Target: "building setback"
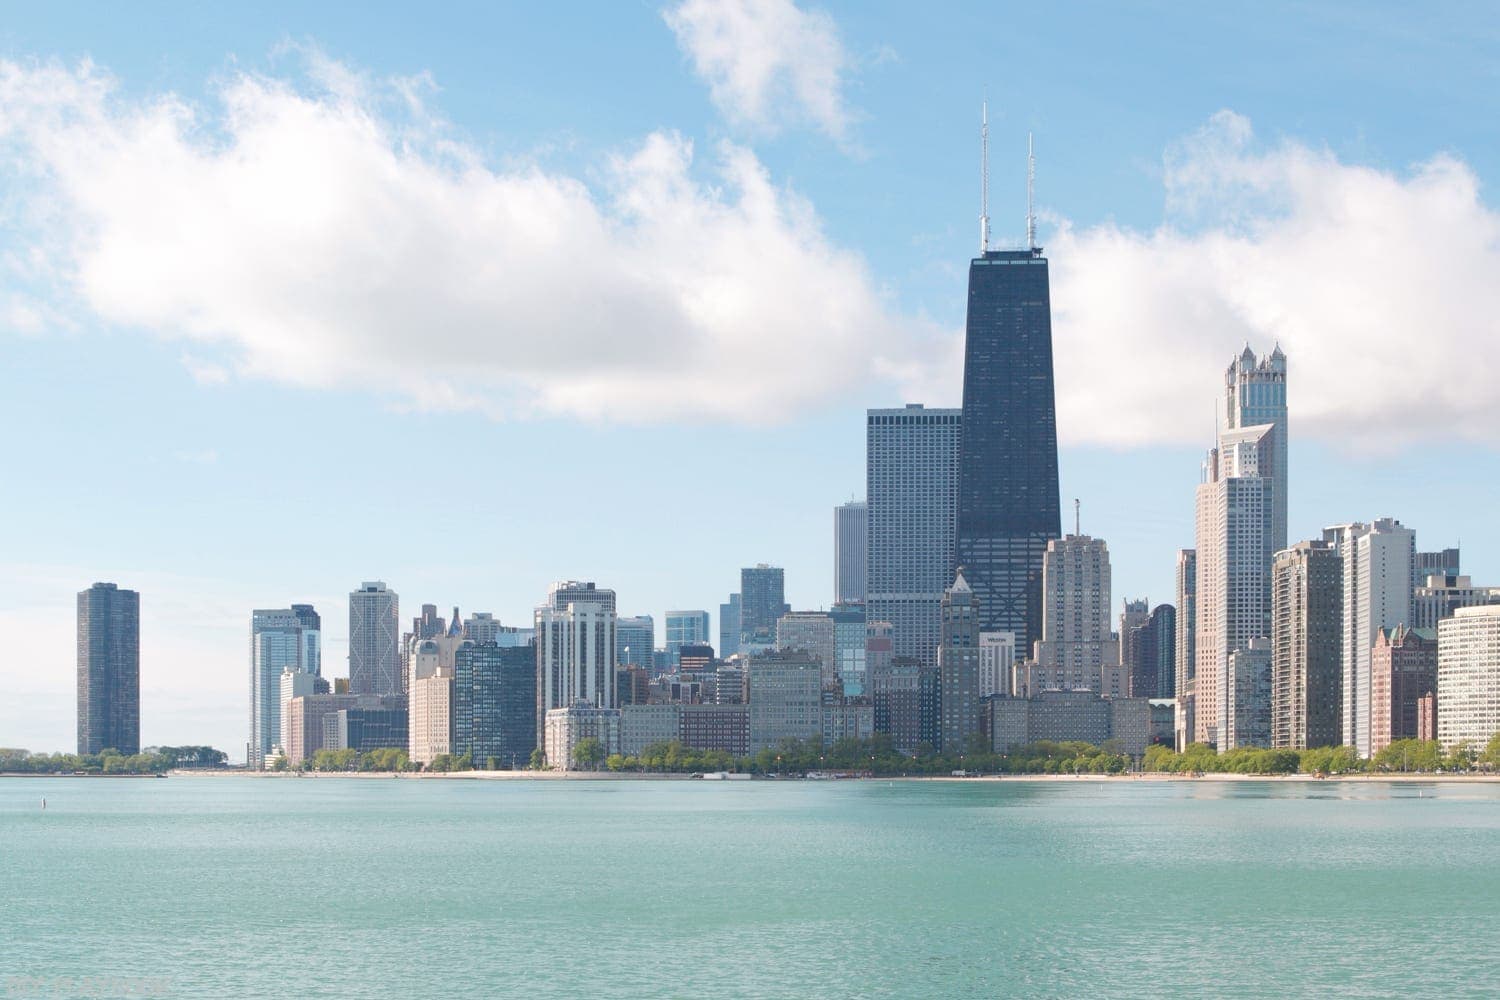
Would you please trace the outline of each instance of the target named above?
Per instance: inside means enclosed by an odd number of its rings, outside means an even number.
[[[1273,566],[1271,746],[1282,749],[1301,749],[1338,745],[1341,741],[1341,695],[1342,675],[1343,565],[1341,556],[1330,543],[1315,540],[1301,542],[1276,554]]]
[[[940,636],[940,608],[943,592],[953,580],[961,422],[960,409],[927,409],[917,403],[898,409],[872,409],[867,412],[866,467],[868,507],[867,613],[870,620],[891,623],[894,656],[915,658],[926,666],[935,666]]]
[[[140,752],[139,593],[118,588],[116,584],[100,582],[77,594],[76,625],[77,663],[77,753],[94,755],[107,748],[129,756]]]

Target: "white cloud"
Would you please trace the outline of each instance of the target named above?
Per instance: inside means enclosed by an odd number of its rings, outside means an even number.
[[[1496,350],[1500,295],[1500,216],[1481,203],[1477,178],[1463,162],[1442,153],[1401,174],[1341,162],[1330,153],[1293,142],[1261,149],[1244,117],[1221,111],[1200,132],[1170,150],[1165,163],[1169,223],[1147,233],[1110,225],[1078,228],[1064,222],[1050,240],[1060,433],[1066,441],[1127,446],[1166,442],[1206,442],[1212,437],[1212,405],[1229,361],[1247,342],[1260,354],[1279,342],[1288,357],[1292,434],[1364,449],[1458,436],[1491,441],[1500,406],[1500,350]]]
[[[358,385],[395,393],[407,406],[478,408],[497,415],[544,413],[638,421],[686,417],[771,422],[869,384],[886,373],[922,374],[922,345],[883,299],[861,257],[829,241],[811,204],[773,181],[751,151],[728,143],[716,148],[711,182],[696,177],[692,144],[675,133],[656,133],[611,160],[598,193],[572,177],[529,166],[495,169],[420,106],[421,88],[408,79],[382,85],[318,57],[308,87],[248,74],[232,75],[220,89],[221,107],[207,110],[171,94],[147,101],[128,98],[96,67],[0,63],[0,148],[25,197],[21,238],[88,310],[115,324],[220,346],[237,373],[313,386]],[[187,355],[185,362],[199,381],[222,381],[225,366]]]
[[[785,124],[810,124],[839,142],[847,139],[852,117],[842,94],[843,76],[850,62],[831,16],[823,12],[801,10],[790,0],[686,0],[662,14],[699,75],[709,84],[712,101],[732,122],[765,132],[776,132]]]

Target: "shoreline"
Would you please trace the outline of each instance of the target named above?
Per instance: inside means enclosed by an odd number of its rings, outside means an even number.
[[[756,776],[734,780],[834,783],[881,781],[977,783],[1022,782],[1199,783],[1275,782],[1314,783],[1500,783],[1500,774],[1405,773],[1332,775],[1320,778],[1310,774],[1262,775],[1230,773],[1181,774],[1168,771],[1130,774],[1031,774],[970,776],[936,775],[901,775],[815,779],[798,776]],[[290,772],[174,770],[166,772],[168,776],[300,780],[306,779],[536,781],[671,781],[694,780],[717,783],[722,779],[706,778],[690,773],[551,771],[380,772]],[[5,776],[47,777],[55,775],[0,775]]]
[[[1332,775],[1321,778],[1310,774],[1271,774],[1265,775],[1226,773],[1182,774],[1169,771],[1127,774],[1033,774],[960,776],[948,775],[900,775],[834,778],[810,778],[799,775],[736,777],[731,781],[840,783],[880,781],[970,783],[1022,782],[1027,783],[1240,783],[1244,782],[1313,783],[1373,783],[1396,784],[1422,783],[1481,784],[1500,782],[1500,774],[1405,773]],[[174,769],[161,774],[97,774],[0,772],[0,778],[71,778],[146,779],[172,777],[193,778],[234,778],[264,780],[385,780],[556,781],[705,781],[713,785],[723,780],[690,773],[554,771],[375,772],[322,772]]]

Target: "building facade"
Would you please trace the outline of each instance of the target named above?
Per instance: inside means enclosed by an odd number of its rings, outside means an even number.
[[[1271,746],[1272,718],[1272,660],[1271,639],[1258,636],[1230,654],[1226,678],[1226,687],[1229,703],[1226,714],[1227,727],[1221,742],[1221,750],[1251,747],[1265,748]]]
[[[1170,604],[1161,604],[1152,609],[1140,622],[1129,629],[1129,643],[1121,636],[1122,654],[1127,681],[1127,693],[1131,698],[1168,699],[1175,697],[1177,621],[1176,609]]]
[[[532,750],[539,744],[536,729],[536,654],[532,644],[518,647],[476,642],[457,649],[455,657],[453,714],[454,754],[469,754],[476,767],[489,767],[492,759],[500,767],[512,770],[527,767]]]
[[[1072,690],[1101,691],[1103,668],[1120,664],[1118,641],[1111,632],[1111,568],[1106,542],[1084,535],[1070,535],[1049,542],[1043,557],[1041,592],[1041,633],[1035,644],[1035,662],[1043,673],[1056,673],[1064,682],[1052,686]]]
[[[1400,627],[1383,628],[1378,632],[1371,656],[1371,754],[1377,754],[1396,740],[1422,738],[1421,706],[1424,699],[1435,694],[1437,686],[1438,653],[1436,630]]]
[[[655,636],[654,619],[649,616],[623,616],[617,618],[615,632],[615,655],[617,667],[633,665],[649,669],[653,668],[653,655],[655,647]]]
[[[809,654],[818,660],[821,672],[821,684],[825,686],[838,680],[838,654],[835,623],[827,612],[810,612],[790,612],[780,617],[776,624],[776,649],[785,652],[799,651]]]
[[[1195,549],[1182,549],[1177,552],[1175,578],[1175,595],[1177,608],[1174,730],[1177,750],[1182,751],[1195,735],[1196,626],[1197,553]]]
[[[899,409],[872,409],[867,412],[866,467],[868,504],[867,581],[867,613],[870,620],[891,623],[894,655],[913,658],[934,667],[940,638],[940,607],[943,593],[953,577],[962,410],[925,408],[915,403]]]
[[[982,699],[996,695],[1010,695],[1012,691],[1012,676],[1016,658],[1015,633],[1000,631],[979,632],[978,696]]]
[[[665,648],[671,665],[675,667],[679,660],[679,650],[684,645],[702,645],[711,644],[710,619],[709,612],[702,610],[668,610],[665,615]]]
[[[944,595],[941,606],[941,641],[938,652],[938,668],[940,689],[939,708],[938,749],[948,752],[962,752],[970,739],[981,732],[979,621],[982,615],[979,599],[965,579],[961,568]]]
[[[76,594],[76,649],[77,753],[94,755],[107,748],[128,756],[140,752],[140,686],[139,593],[120,589],[116,584],[100,582]]]
[[[1446,750],[1467,742],[1480,752],[1500,729],[1500,604],[1457,609],[1452,617],[1440,622],[1438,628],[1438,671],[1436,701],[1437,735]]]
[[[310,605],[294,605],[286,609],[259,609],[252,611],[250,627],[250,702],[247,762],[251,768],[262,768],[273,746],[284,745],[282,707],[289,696],[283,692],[283,672],[290,670],[307,679],[300,687],[294,681],[295,695],[315,693],[312,680],[320,676],[321,662],[321,619]]]
[[[1338,549],[1342,560],[1343,616],[1342,626],[1341,713],[1342,743],[1355,747],[1362,758],[1371,756],[1371,653],[1379,630],[1411,622],[1413,592],[1410,585],[1415,548],[1415,533],[1395,519],[1383,518],[1369,524],[1355,523],[1325,528],[1324,539]]]
[[[821,695],[821,665],[815,658],[803,653],[767,653],[750,658],[748,673],[749,705],[749,753],[754,754],[763,749],[776,749],[784,739],[807,740],[820,738],[822,730]]]
[[[1338,745],[1341,741],[1342,627],[1343,613],[1343,566],[1341,556],[1330,543],[1315,540],[1301,542],[1276,554],[1273,566],[1271,746],[1282,749],[1302,749]]]
[[[1029,650],[1042,633],[1042,565],[1047,545],[1061,535],[1048,263],[1038,247],[1014,251],[985,250],[970,265],[965,344],[960,471],[954,555],[981,607],[980,631],[1014,631],[1020,648]]]
[[[1196,672],[1193,681],[1194,741],[1219,747],[1230,720],[1229,657],[1234,651],[1247,648],[1252,639],[1269,637],[1271,629],[1271,575],[1275,482],[1273,474],[1274,427],[1263,425],[1222,431],[1217,446],[1208,453],[1196,498],[1195,635]]]
[[[784,600],[784,569],[763,564],[741,569],[740,591],[741,605],[740,618],[741,652],[752,646],[758,649],[769,649],[774,646],[777,620],[791,609]]]
[[[574,752],[580,743],[587,739],[597,740],[604,758],[620,752],[621,726],[621,713],[619,709],[598,707],[581,701],[565,707],[550,709],[545,715],[543,751],[548,765],[554,769],[566,771],[577,769],[580,765],[574,759]]]
[[[349,669],[350,689],[353,694],[390,695],[404,692],[405,677],[401,668],[399,616],[399,597],[381,581],[362,582],[359,589],[349,594]]]
[[[615,592],[597,588],[592,582],[585,584],[570,581],[553,585],[548,602],[535,610],[537,673],[537,734],[545,739],[547,712],[572,708],[578,702],[601,709],[617,709]]]
[[[726,659],[740,653],[741,613],[741,594],[736,593],[729,595],[728,601],[720,605],[719,655]]]
[[[837,680],[841,682],[846,692],[852,694],[864,694],[867,678],[866,662],[868,639],[868,623],[865,606],[861,603],[835,604],[827,615],[833,621]]]
[[[1271,431],[1260,444],[1259,473],[1272,481],[1272,510],[1269,547],[1273,553],[1287,547],[1288,453],[1287,360],[1279,346],[1275,346],[1270,355],[1258,361],[1248,346],[1231,364],[1225,374],[1225,429],[1236,430],[1269,425]]]
[[[868,521],[868,505],[864,502],[852,501],[834,508],[834,553],[835,587],[834,604],[861,603],[865,601],[867,585]]]

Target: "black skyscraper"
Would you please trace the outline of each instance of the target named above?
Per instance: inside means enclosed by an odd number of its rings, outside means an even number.
[[[1041,630],[1041,567],[1048,541],[1061,535],[1048,265],[1039,248],[1013,251],[986,251],[970,263],[955,559],[979,601],[981,629],[1014,631],[1019,655],[1028,655]]]
[[[139,659],[139,593],[120,589],[113,583],[98,583],[77,595],[77,741],[79,754],[89,754],[112,748],[128,756],[140,752]]]

